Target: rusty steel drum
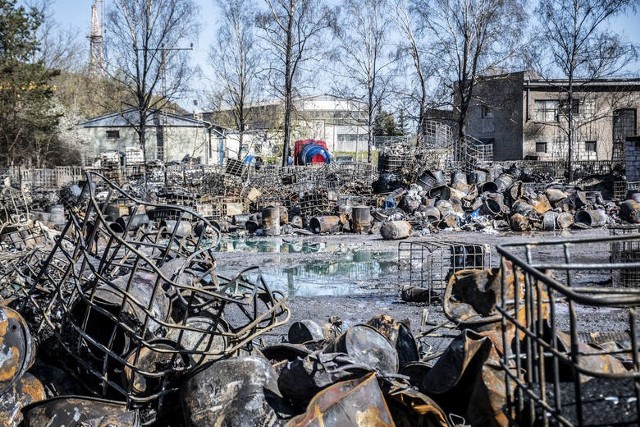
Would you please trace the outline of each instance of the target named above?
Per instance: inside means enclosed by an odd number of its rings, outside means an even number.
[[[309,226],[312,232],[316,234],[325,233],[334,233],[339,231],[341,227],[341,218],[338,216],[318,216],[310,218]]]
[[[227,325],[220,319],[214,319],[210,317],[198,316],[196,317],[190,317],[185,320],[184,324],[176,325],[168,332],[167,339],[175,342],[175,347],[181,349],[190,356],[194,363],[198,365],[204,362],[208,362],[220,358],[224,353],[228,345],[228,341],[225,335],[228,329]]]
[[[406,221],[386,221],[382,226],[380,230],[382,237],[386,240],[395,240],[407,238],[411,235],[413,229],[410,223]]]
[[[385,336],[373,327],[365,324],[352,326],[333,343],[325,349],[325,353],[343,353],[347,354],[356,361],[368,366],[378,371],[389,374],[394,374],[398,372],[399,366],[399,357],[396,350]]]
[[[390,427],[395,425],[383,394],[374,375],[370,374],[361,378],[339,382],[323,390],[314,397],[309,404],[306,412],[292,419],[287,425],[291,427],[351,426],[363,426]]]
[[[8,307],[0,306],[0,394],[4,393],[13,387],[33,364],[35,360],[36,348],[27,324],[21,315],[16,311]]]
[[[265,235],[270,236],[276,236],[280,235],[280,207],[269,206],[262,210],[262,226]]]
[[[245,356],[221,360],[212,364],[189,379],[182,388],[183,404],[183,409],[187,425],[191,427],[199,427],[220,425],[233,426],[264,426],[273,425],[278,417],[267,401],[267,395],[274,397],[280,396],[277,384],[275,371],[267,359],[259,356]]]
[[[23,418],[22,409],[32,403],[46,399],[46,393],[43,385],[37,378],[27,372],[11,388],[0,395],[0,426],[19,426]]]
[[[371,227],[372,223],[371,211],[369,206],[353,206],[352,209],[352,228],[354,232],[361,233],[365,233],[369,231]]]
[[[606,225],[608,217],[603,209],[588,209],[586,210],[582,210],[577,212],[575,218],[576,222],[583,223],[591,227],[601,227]]]

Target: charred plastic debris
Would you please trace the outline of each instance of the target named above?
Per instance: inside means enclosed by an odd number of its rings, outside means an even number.
[[[391,240],[448,229],[511,229],[524,218],[529,229],[564,229],[560,216],[569,213],[574,227],[609,225],[621,217],[636,224],[636,201],[610,202],[608,187],[598,190],[543,184],[548,178],[519,166],[463,167],[453,172],[416,152],[411,158],[391,152],[382,157],[378,172],[369,164],[331,164],[310,168],[261,168],[258,172],[239,162],[229,162],[223,170],[171,168],[160,165],[147,175],[147,181],[130,180],[119,186],[100,173],[89,172],[79,181],[65,183],[54,197],[48,191],[35,197],[22,189],[4,186],[0,242],[0,332],[4,354],[0,376],[0,415],[3,425],[163,425],[186,426],[231,425],[440,425],[535,425],[549,417],[565,425],[588,425],[590,410],[615,417],[624,409],[624,423],[637,424],[640,402],[636,311],[640,237],[636,232],[607,239],[547,243],[553,262],[533,244],[499,247],[501,266],[493,269],[489,247],[466,242],[443,243],[433,238],[399,242],[399,257],[410,261],[407,292],[443,311],[446,322],[432,322],[426,309],[420,329],[386,315],[374,316],[368,323],[345,327],[337,316],[323,326],[309,320],[292,323],[283,343],[263,345],[262,336],[288,323],[290,315],[284,295],[272,290],[260,276],[252,282],[244,272],[229,278],[217,274],[215,249],[223,232],[264,234],[345,232],[378,233]],[[571,250],[578,243],[603,258],[584,262]],[[600,316],[618,318],[625,326],[597,323],[597,307],[606,308]],[[548,213],[554,214],[553,227],[544,225]]]

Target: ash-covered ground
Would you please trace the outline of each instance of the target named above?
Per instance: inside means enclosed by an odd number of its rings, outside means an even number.
[[[291,322],[306,319],[313,320],[322,326],[328,322],[331,316],[339,316],[345,329],[352,325],[366,322],[376,315],[388,314],[399,320],[408,321],[414,334],[418,334],[426,313],[429,324],[439,324],[446,321],[440,299],[432,303],[404,302],[399,293],[406,280],[401,272],[411,268],[406,261],[399,260],[398,249],[400,244],[407,246],[412,242],[436,241],[441,242],[460,242],[489,245],[491,252],[490,266],[499,267],[500,257],[495,245],[517,242],[536,242],[577,238],[581,239],[607,237],[611,232],[605,228],[556,232],[536,232],[524,233],[502,232],[446,232],[420,237],[413,237],[403,240],[383,240],[380,235],[370,234],[357,235],[348,234],[259,237],[228,235],[223,238],[217,258],[219,274],[230,277],[249,267],[258,266],[265,281],[271,288],[281,290],[288,298],[287,306],[291,309],[291,319],[287,324],[276,329],[264,338],[267,343],[285,340]],[[622,328],[610,310],[594,310],[590,308],[584,312],[584,322],[597,322],[601,330],[612,331]],[[571,255],[576,260],[588,260],[609,255],[599,253],[600,248],[575,248]],[[560,255],[560,248],[541,248],[538,255],[551,261]],[[599,280],[597,276],[585,272],[584,280]],[[253,270],[246,274],[258,274]]]

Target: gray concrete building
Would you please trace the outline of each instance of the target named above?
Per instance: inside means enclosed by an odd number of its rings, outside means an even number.
[[[146,155],[146,160],[181,161],[186,157],[199,158],[203,164],[216,164],[220,162],[220,146],[224,145],[220,141],[224,136],[221,128],[216,127],[207,122],[160,111],[153,111],[146,123],[145,141]],[[132,149],[140,149],[139,138],[132,124],[137,124],[139,117],[136,110],[130,110],[122,112],[110,114],[94,118],[79,125],[79,129],[84,135],[89,144],[83,148],[85,158],[87,163],[91,162],[105,152],[112,152],[116,151],[126,153]]]
[[[568,155],[568,111],[572,108],[574,143],[574,160],[623,160],[626,137],[638,135],[640,99],[640,79],[606,79],[587,81],[578,80],[574,82],[574,98],[572,107],[567,106],[567,80],[544,80],[527,71],[507,74],[481,77],[475,86],[474,97],[469,109],[467,131],[469,135],[487,144],[493,144],[494,160],[536,159],[541,160],[566,160]]]

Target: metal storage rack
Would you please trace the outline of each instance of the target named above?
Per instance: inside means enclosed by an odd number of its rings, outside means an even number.
[[[609,237],[574,240],[543,241],[500,245],[496,248],[501,255],[502,275],[501,303],[498,308],[502,316],[502,337],[505,351],[502,358],[506,387],[514,393],[508,395],[506,410],[515,425],[608,425],[612,423],[638,424],[640,411],[640,357],[638,351],[638,318],[637,309],[640,304],[640,288],[625,279],[625,273],[640,271],[640,235],[635,233]]]
[[[479,244],[456,241],[447,242],[439,239],[426,239],[418,241],[400,242],[398,246],[398,261],[400,266],[406,266],[406,268],[399,268],[399,283],[404,286],[412,286],[427,289],[428,293],[427,302],[430,304],[442,295],[451,275],[457,271],[467,269],[483,269],[491,267],[491,251],[488,245]]]

